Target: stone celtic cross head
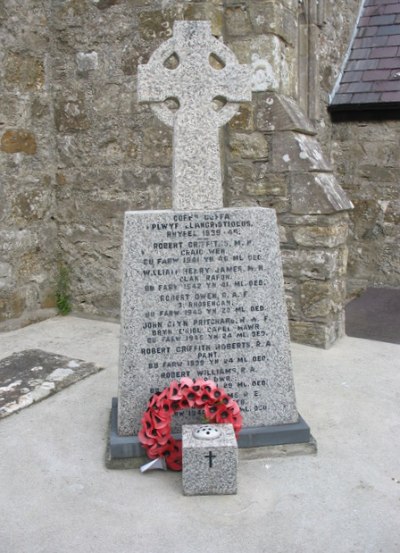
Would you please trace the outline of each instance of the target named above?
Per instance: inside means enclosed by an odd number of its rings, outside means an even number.
[[[149,103],[159,119],[174,129],[173,150],[173,209],[202,209],[223,207],[221,168],[219,145],[219,128],[230,120],[238,112],[239,102],[251,100],[251,67],[239,64],[235,55],[221,42],[211,35],[210,23],[203,21],[175,21],[173,37],[164,43],[154,52],[147,65],[138,65],[138,101]],[[175,109],[169,109],[172,103]]]

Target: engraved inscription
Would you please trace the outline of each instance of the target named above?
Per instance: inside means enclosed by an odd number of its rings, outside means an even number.
[[[164,389],[172,380],[184,377],[211,379],[226,390],[239,404],[246,425],[271,424],[279,417],[290,422],[297,414],[292,380],[286,310],[283,297],[283,286],[275,214],[270,210],[250,208],[207,211],[137,212],[127,214],[125,232],[133,242],[126,242],[124,256],[128,273],[124,277],[124,295],[132,298],[134,309],[122,308],[121,376],[120,401],[124,401],[124,409],[132,409],[132,418],[136,426],[151,394]],[[176,412],[175,419],[180,422],[202,422],[198,410]],[[282,417],[282,404],[286,411]]]
[[[136,225],[129,235],[137,237],[138,243],[125,255],[133,257],[129,262],[133,270],[137,315],[132,319],[134,340],[133,355],[127,357],[130,364],[123,369],[131,374],[131,382],[141,379],[148,384],[145,394],[147,400],[153,392],[164,389],[171,381],[185,376],[209,378],[225,389],[238,403],[245,418],[254,421],[261,412],[266,420],[275,407],[274,401],[278,388],[282,394],[292,383],[282,380],[282,368],[286,379],[290,361],[285,310],[282,291],[282,282],[271,279],[271,272],[281,271],[278,247],[265,249],[258,222],[251,210],[222,209],[216,211],[180,212],[132,215],[132,224]],[[191,417],[185,412],[176,413],[178,419]],[[192,411],[192,418],[198,417],[198,411]]]
[[[268,387],[268,381],[248,378],[251,374],[257,372],[257,365],[266,362],[268,356],[265,351],[271,344],[266,330],[261,328],[267,319],[263,305],[244,302],[254,286],[264,286],[265,282],[259,274],[264,268],[260,254],[248,253],[254,248],[251,234],[252,224],[250,220],[237,220],[225,211],[206,214],[190,213],[175,214],[171,223],[150,223],[146,228],[153,238],[150,251],[141,259],[143,280],[142,293],[151,296],[150,303],[160,307],[146,312],[142,327],[144,343],[139,352],[144,357],[143,364],[159,375],[160,389],[171,379],[185,376],[211,378],[231,393],[244,411],[249,410],[246,399],[249,395],[259,398],[259,387]],[[258,405],[257,409],[267,409],[267,405]],[[165,360],[154,359],[160,355],[165,355]],[[164,277],[163,282],[159,282],[159,277]]]

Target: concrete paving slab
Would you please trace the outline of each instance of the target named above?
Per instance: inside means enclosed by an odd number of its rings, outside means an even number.
[[[311,456],[259,459],[239,462],[238,496],[182,496],[181,473],[157,471],[142,474],[137,470],[106,470],[104,460],[111,397],[117,392],[118,324],[69,317],[52,319],[20,330],[0,335],[0,358],[25,349],[36,348],[86,360],[104,366],[105,370],[77,383],[44,401],[0,421],[0,487],[2,499],[0,509],[0,549],[2,553],[89,553],[130,553],[137,550],[146,553],[202,553],[206,551],[238,553],[398,553],[400,546],[399,528],[400,524],[400,350],[398,345],[346,337],[329,351],[292,344],[298,409],[310,425],[319,445],[318,455]]]
[[[28,349],[14,354],[0,360],[0,418],[9,416],[17,411],[43,399],[102,369],[102,368],[92,363],[88,363],[80,360],[43,351],[39,349]]]

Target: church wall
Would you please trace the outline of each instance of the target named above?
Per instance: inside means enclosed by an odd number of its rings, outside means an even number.
[[[0,267],[11,290],[18,291],[35,279],[37,310],[53,304],[60,266],[69,274],[72,309],[85,314],[116,318],[119,312],[121,250],[123,215],[129,209],[168,209],[171,205],[172,133],[152,113],[149,107],[136,104],[136,64],[146,62],[151,52],[171,35],[174,19],[209,19],[215,36],[222,36],[242,62],[261,63],[259,88],[251,105],[244,105],[224,133],[225,205],[259,205],[276,209],[279,220],[287,298],[292,337],[297,341],[327,347],[343,334],[343,313],[347,251],[347,206],[330,163],[331,148],[329,122],[325,115],[327,91],[337,71],[342,52],[332,53],[328,41],[336,40],[344,48],[340,33],[351,26],[339,18],[332,2],[324,2],[327,12],[315,12],[312,4],[292,0],[258,1],[161,2],[146,0],[60,0],[56,2],[31,2],[44,16],[39,31],[47,36],[44,46],[30,45],[28,55],[43,61],[44,85],[36,84],[34,90],[24,93],[25,99],[39,96],[42,109],[40,117],[26,109],[22,127],[34,133],[36,142],[49,145],[33,154],[0,152],[5,165],[18,158],[30,163],[26,173],[18,172],[18,189],[33,188],[26,174],[35,174],[48,206],[37,222],[28,214],[23,227],[46,238],[47,256],[35,253],[43,277],[37,278],[32,266],[24,277],[17,277],[18,262],[13,253],[2,257]],[[7,230],[19,224],[7,205],[17,194],[9,183],[2,229]],[[18,7],[16,0],[4,0],[0,5],[10,24],[22,27],[22,22],[9,14]],[[30,308],[9,309],[6,321],[20,319]],[[7,115],[3,129],[18,130],[20,122]],[[312,54],[319,39],[325,44],[316,63]],[[23,47],[10,40],[7,47],[11,53]]]
[[[2,48],[0,54],[0,267],[0,330],[21,326],[50,315],[55,305],[57,230],[55,219],[55,164],[52,113],[49,47],[51,41],[47,3],[31,0],[21,1],[0,1],[0,32]]]
[[[350,217],[348,279],[348,298],[358,294],[367,286],[400,287],[400,122],[383,119],[378,121],[335,123],[333,127],[333,153],[339,180],[355,205]]]
[[[119,315],[121,250],[124,212],[133,209],[164,209],[170,206],[171,132],[150,117],[147,109],[136,105],[136,68],[138,63],[148,55],[147,42],[142,36],[140,14],[144,7],[145,2],[76,0],[54,3],[52,8],[53,62],[53,93],[57,164],[56,180],[57,218],[60,252],[71,282],[71,301],[73,310],[86,314],[114,318]]]
[[[329,152],[336,176],[340,184],[354,204],[354,209],[349,212],[349,217],[347,293],[348,300],[368,286],[400,287],[400,216],[400,181],[399,177],[400,161],[400,121],[390,120],[390,111],[384,113],[378,118],[374,120],[339,122],[332,123],[326,109],[332,91],[342,62],[350,42],[352,30],[360,4],[359,0],[350,2],[325,2],[326,20],[321,37],[320,71],[321,79],[321,119],[318,132],[324,151]]]
[[[226,163],[226,201],[231,205],[259,205],[273,208],[277,211],[281,234],[281,242],[287,301],[292,340],[327,347],[344,333],[343,307],[345,302],[347,251],[346,243],[348,226],[347,211],[349,206],[339,189],[331,163],[330,148],[320,141],[330,135],[330,120],[325,116],[327,97],[320,82],[327,78],[338,71],[329,48],[320,49],[321,37],[325,32],[324,42],[338,39],[339,30],[343,31],[343,21],[332,21],[333,7],[323,2],[228,2],[225,10],[227,42],[242,63],[251,63],[256,67],[264,60],[269,64],[266,90],[253,93],[253,106],[243,106],[241,114],[228,125],[228,143]],[[331,201],[336,194],[339,199],[337,203]],[[345,29],[350,32],[351,21]],[[337,60],[341,59],[341,53],[337,52]]]

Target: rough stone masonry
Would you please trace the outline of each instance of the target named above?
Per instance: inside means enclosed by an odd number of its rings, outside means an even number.
[[[294,340],[328,348],[343,332],[343,311],[346,295],[347,239],[350,245],[350,271],[353,282],[399,285],[397,248],[399,199],[397,183],[399,123],[336,124],[334,133],[325,107],[344,56],[359,7],[358,0],[319,1],[275,0],[173,2],[120,0],[116,1],[68,0],[60,2],[25,0],[23,11],[15,0],[1,0],[0,5],[0,33],[2,42],[0,126],[0,163],[2,178],[0,190],[0,330],[20,326],[54,313],[59,267],[68,268],[72,308],[83,313],[118,318],[120,307],[120,265],[124,211],[171,208],[172,131],[136,100],[137,65],[147,62],[152,51],[172,36],[173,21],[192,19],[211,21],[212,35],[223,39],[242,63],[252,64],[257,74],[257,89],[250,104],[240,104],[239,112],[228,124],[221,138],[225,206],[259,206],[275,208],[278,216],[291,336]],[[337,186],[336,175],[356,207],[351,214],[351,232],[348,240],[348,204]]]

